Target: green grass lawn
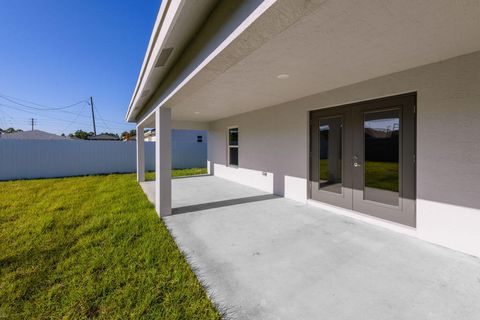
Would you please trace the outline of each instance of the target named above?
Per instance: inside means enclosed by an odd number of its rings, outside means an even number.
[[[135,319],[220,319],[220,315],[212,304],[164,225],[136,182],[134,174],[118,174],[113,175],[20,181],[0,182],[0,318],[11,319],[58,319],[62,318]]]
[[[190,176],[195,175],[206,174],[208,173],[207,168],[191,168],[189,169],[178,169],[172,170],[172,177]],[[151,181],[155,180],[155,172],[146,172],[145,176],[145,180],[147,181]]]
[[[329,179],[328,174],[328,159],[323,159],[319,160],[319,165],[320,179],[326,181]],[[341,169],[342,165],[342,160],[340,159],[338,159],[338,164],[337,164]]]
[[[399,188],[399,168],[398,163],[388,162],[381,162],[365,161],[365,186],[368,187],[398,192]]]

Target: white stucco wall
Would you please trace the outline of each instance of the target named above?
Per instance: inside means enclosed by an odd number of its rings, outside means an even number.
[[[417,228],[408,232],[423,239],[480,257],[480,52],[471,54],[366,81],[274,106],[209,123],[208,155],[210,167],[215,175],[301,201],[307,201],[308,151],[308,112],[312,110],[409,92],[417,92]],[[226,167],[226,139],[227,127],[239,125],[239,168]],[[296,79],[289,79],[293,86]]]

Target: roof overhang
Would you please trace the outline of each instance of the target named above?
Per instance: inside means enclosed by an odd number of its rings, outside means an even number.
[[[188,39],[180,55],[170,61],[168,71],[157,77],[151,76],[146,80],[147,86],[137,85],[127,119],[132,122],[148,118],[157,107],[171,107],[173,120],[206,122],[273,105],[370,79],[480,50],[480,2],[467,0],[453,1],[444,0],[406,1],[389,0],[383,1],[272,0],[268,1],[221,1],[210,8],[212,12],[197,19],[196,28],[189,29],[190,34],[177,39],[174,33],[170,32],[169,46],[176,41]],[[170,29],[180,22],[182,16],[190,16],[193,7],[179,6],[172,19],[156,27]],[[143,100],[137,97],[144,95],[147,89],[148,95]],[[149,70],[147,61],[142,69]]]
[[[183,51],[192,37],[199,28],[211,11],[217,0],[163,0],[161,4],[154,26],[136,85],[127,112],[126,121],[133,122],[138,114],[153,94],[158,85],[181,55]]]

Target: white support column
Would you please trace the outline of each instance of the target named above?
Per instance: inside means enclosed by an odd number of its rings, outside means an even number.
[[[214,175],[214,162],[212,161],[213,157],[213,145],[209,142],[212,141],[213,141],[212,133],[209,129],[207,132],[207,171],[209,175]]]
[[[137,123],[136,130],[136,144],[137,176],[137,182],[141,182],[145,181],[145,149],[144,136],[143,131],[144,133],[144,127],[138,124]]]
[[[172,163],[171,156],[171,109],[163,107],[156,110],[155,115],[156,140],[155,149],[155,170],[156,174],[155,187],[155,204],[157,213],[161,216],[166,216],[171,214],[171,167]]]

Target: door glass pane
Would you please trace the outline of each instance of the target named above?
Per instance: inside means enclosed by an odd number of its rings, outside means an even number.
[[[342,192],[342,118],[340,117],[321,119],[319,122],[319,189],[341,194]]]
[[[365,113],[364,122],[364,152],[365,156],[364,183],[364,199],[370,200],[387,204],[398,206],[399,200],[399,144],[400,114],[399,110],[393,110]]]

